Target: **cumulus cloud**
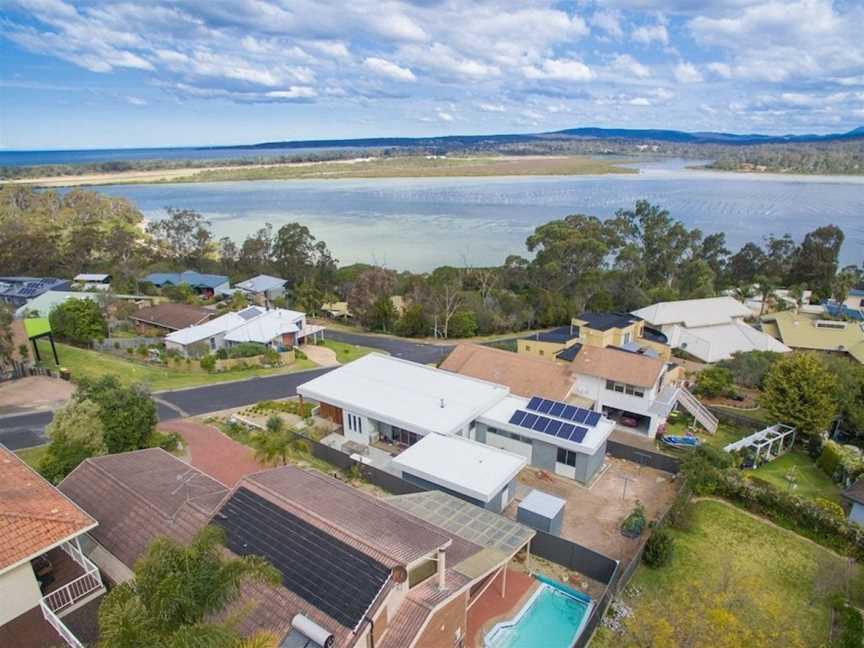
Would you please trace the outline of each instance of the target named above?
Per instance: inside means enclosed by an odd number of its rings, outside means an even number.
[[[616,73],[628,75],[637,78],[647,78],[651,76],[651,70],[645,65],[636,60],[634,57],[628,54],[618,54],[612,59],[611,67]]]
[[[636,28],[632,31],[631,36],[634,41],[647,45],[657,42],[664,45],[669,44],[669,36],[666,25],[659,23],[652,25],[644,25]]]
[[[606,10],[608,11],[599,11],[593,14],[590,20],[590,24],[600,29],[615,39],[619,39],[623,37],[624,33],[621,23],[620,14],[616,11]]]
[[[544,79],[566,81],[588,81],[593,77],[593,73],[589,67],[580,61],[569,59],[546,59],[538,66],[527,66],[523,68],[523,73],[527,79]]]
[[[681,83],[695,83],[703,81],[702,75],[696,67],[696,66],[691,63],[685,61],[681,61],[674,67],[674,75],[676,80]]]
[[[370,70],[379,75],[402,81],[415,81],[416,77],[409,68],[402,67],[390,61],[376,57],[367,57],[364,61],[364,65]]]

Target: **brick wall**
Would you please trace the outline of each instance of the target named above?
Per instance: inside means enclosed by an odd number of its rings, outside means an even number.
[[[466,633],[467,601],[467,591],[441,608],[431,616],[426,627],[416,642],[416,646],[424,648],[453,648],[457,645],[456,641],[457,631],[459,636],[464,638]]]

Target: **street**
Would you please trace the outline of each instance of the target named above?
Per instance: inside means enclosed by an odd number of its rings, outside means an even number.
[[[262,400],[272,400],[294,396],[298,386],[333,369],[323,368],[300,372],[253,378],[248,380],[209,385],[195,388],[153,393],[157,404],[159,417],[162,421],[199,415],[209,412],[252,404]],[[387,352],[396,357],[426,364],[435,363],[442,359],[452,348],[367,335],[336,332],[328,332],[328,337],[336,341],[376,348]],[[0,442],[12,451],[43,444],[48,441],[43,431],[54,415],[49,410],[0,417]]]

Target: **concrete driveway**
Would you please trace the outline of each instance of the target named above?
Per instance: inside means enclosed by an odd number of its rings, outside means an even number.
[[[334,367],[340,364],[337,358],[335,351],[327,347],[310,344],[302,347],[302,351],[307,357],[311,361],[322,367]]]

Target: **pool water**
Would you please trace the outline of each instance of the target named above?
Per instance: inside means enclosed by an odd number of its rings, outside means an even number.
[[[540,587],[513,620],[497,624],[485,637],[485,648],[571,648],[586,622],[593,604],[590,598],[561,584],[541,578]]]

